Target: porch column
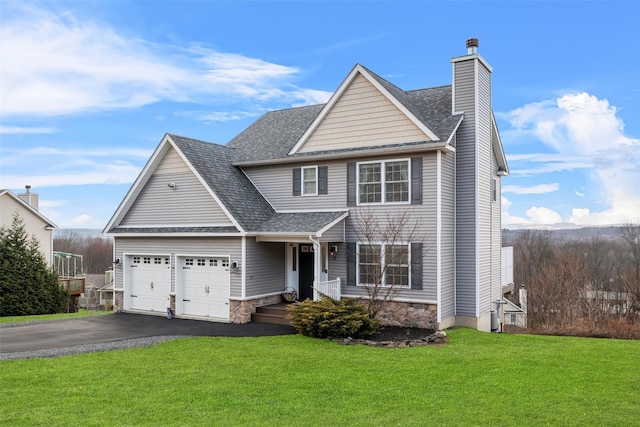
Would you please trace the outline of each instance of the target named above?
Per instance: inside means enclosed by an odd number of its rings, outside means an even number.
[[[314,253],[314,279],[313,300],[316,301],[320,298],[317,291],[317,286],[319,285],[320,281],[322,265],[322,259],[321,248],[319,240],[320,239],[316,240],[313,235],[309,235],[309,240],[313,243]]]

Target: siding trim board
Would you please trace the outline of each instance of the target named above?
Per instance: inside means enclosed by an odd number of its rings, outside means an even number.
[[[436,178],[436,255],[436,282],[437,318],[437,322],[440,323],[442,318],[442,237],[442,154],[439,150],[437,153]]]
[[[478,176],[480,172],[479,145],[479,131],[480,126],[479,113],[478,78],[478,61],[473,60],[474,72],[474,112],[475,118],[474,122],[475,130],[474,128],[475,169],[476,173],[475,186],[475,267],[475,278],[476,282],[475,287],[475,316],[478,317],[480,312],[480,303],[479,299],[480,293],[480,253],[479,248],[480,244],[479,237],[479,232],[480,218],[479,216],[480,208],[479,204],[480,180]]]

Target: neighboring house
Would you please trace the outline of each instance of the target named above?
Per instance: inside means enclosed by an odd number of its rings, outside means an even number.
[[[79,302],[79,307],[89,310],[97,310],[99,306],[99,289],[105,286],[105,276],[101,274],[85,274],[85,285],[84,292],[81,296]]]
[[[523,329],[527,329],[527,294],[524,288],[519,288],[517,294],[515,292],[514,285],[512,284],[507,287],[503,287],[503,293],[505,296],[499,314],[503,325],[511,325]]]
[[[113,298],[113,270],[109,270],[102,274],[86,274],[86,283],[84,292],[80,299],[80,307],[91,310],[104,309],[110,310],[112,308]]]
[[[29,237],[34,236],[39,243],[40,250],[44,256],[48,265],[52,265],[53,261],[53,230],[58,227],[38,211],[38,194],[30,192],[30,186],[26,186],[26,192],[17,195],[9,190],[0,190],[0,226],[11,228],[14,216],[17,212],[24,223],[25,229]]]
[[[356,65],[326,104],[268,112],[227,144],[221,145],[166,134],[103,231],[114,237],[114,301],[117,309],[163,315],[170,306],[178,317],[204,318],[240,323],[249,322],[256,307],[280,302],[283,291],[295,289],[300,299],[318,297],[312,286],[340,297],[366,297],[367,271],[380,261],[369,256],[372,242],[362,242],[355,231],[361,224],[363,210],[381,221],[400,212],[408,213],[417,238],[382,250],[404,255],[387,272],[386,283],[394,283],[399,291],[381,316],[390,323],[439,328],[461,325],[489,331],[495,301],[501,297],[501,177],[509,173],[491,106],[491,67],[477,52],[477,39],[468,40],[468,55],[452,58],[453,80],[451,85],[411,91],[402,90],[361,65]]]
[[[582,297],[587,301],[587,305],[599,307],[603,311],[610,314],[626,314],[632,306],[632,299],[630,293],[622,291],[609,291],[586,289]]]

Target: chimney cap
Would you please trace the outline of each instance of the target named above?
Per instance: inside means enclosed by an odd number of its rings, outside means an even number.
[[[477,38],[468,38],[466,42],[466,47],[468,48],[475,47],[475,48],[479,47],[479,39]]]

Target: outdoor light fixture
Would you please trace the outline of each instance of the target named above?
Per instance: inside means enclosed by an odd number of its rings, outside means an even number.
[[[233,261],[231,264],[231,272],[236,272],[238,267],[238,263],[237,261]]]
[[[171,182],[167,184],[170,189],[175,190],[176,188],[176,184],[175,182]]]
[[[330,255],[334,258],[338,251],[338,249],[337,245],[332,245],[330,248]]]

